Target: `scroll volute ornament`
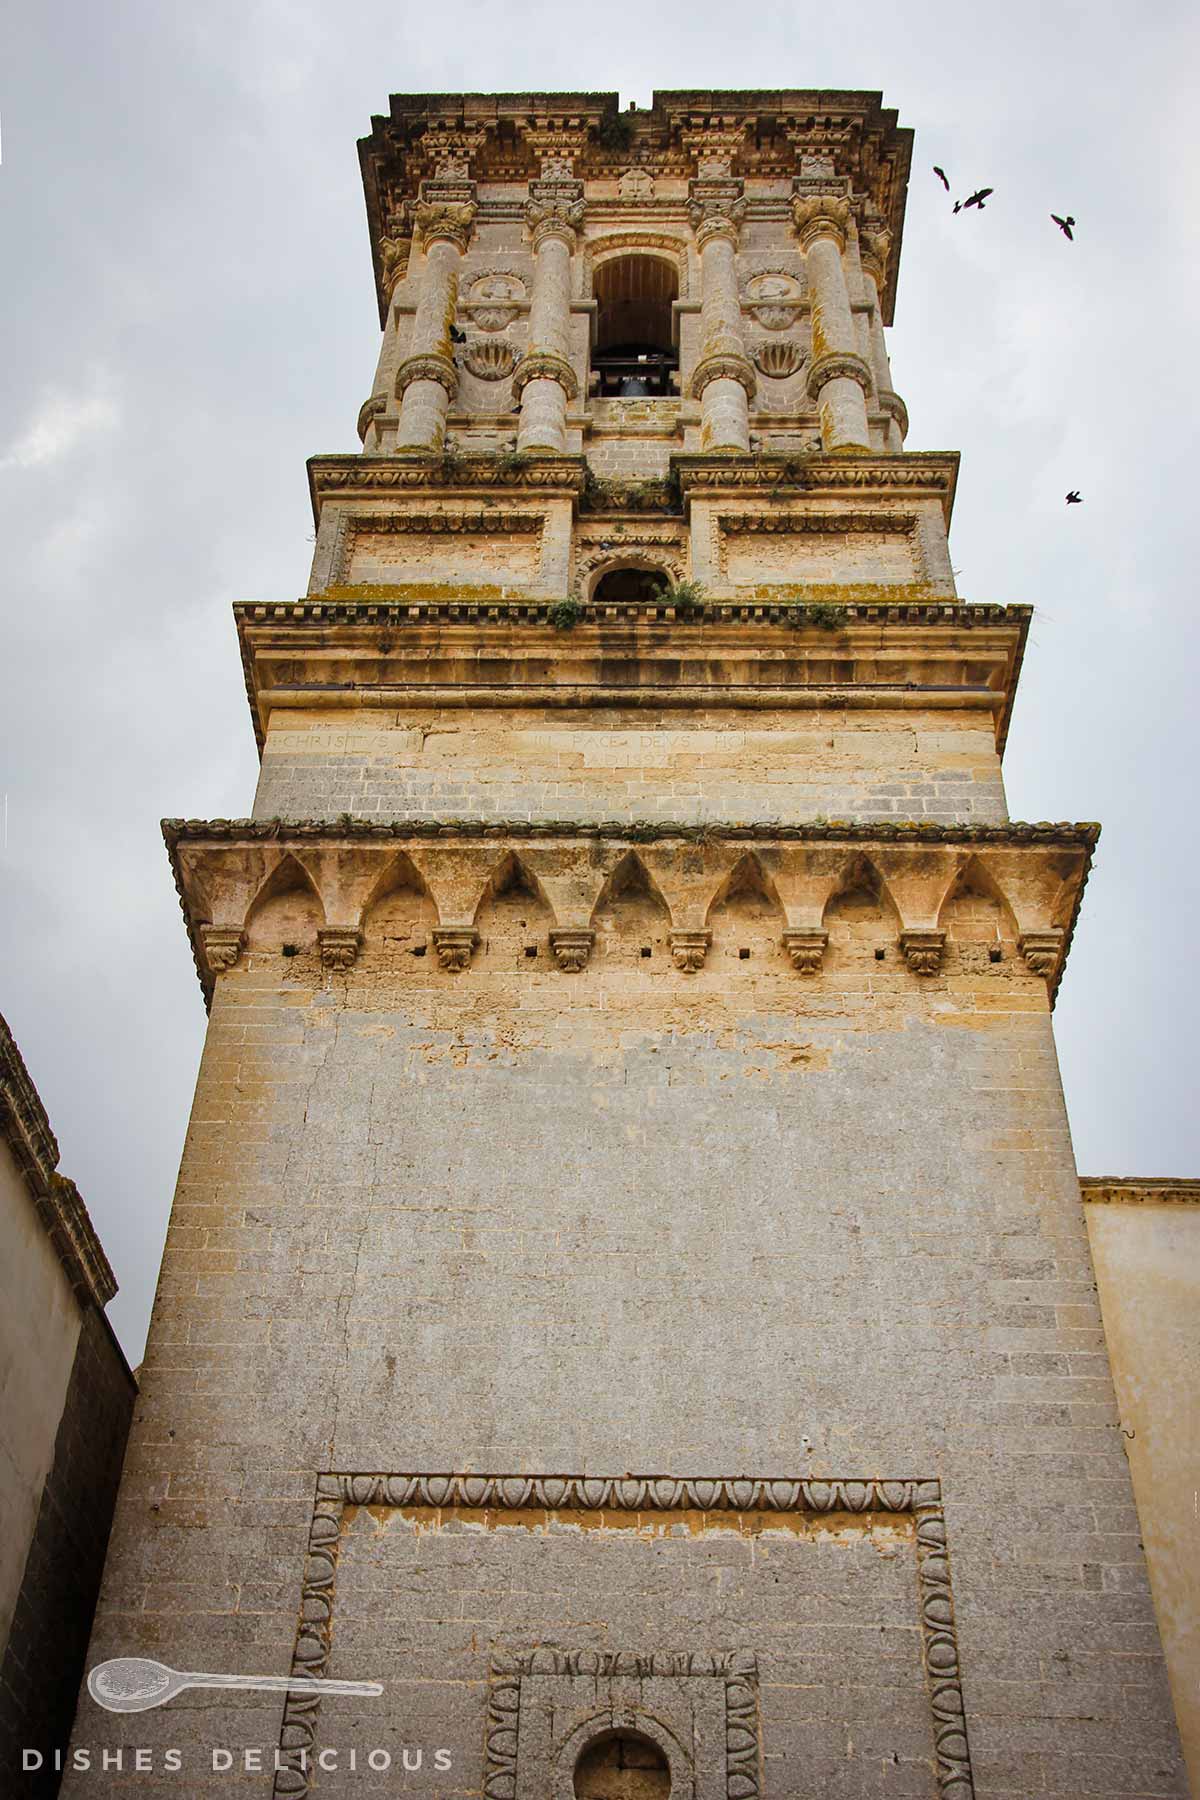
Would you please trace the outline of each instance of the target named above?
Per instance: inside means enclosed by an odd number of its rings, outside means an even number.
[[[844,197],[833,195],[813,195],[794,198],[792,208],[793,221],[803,251],[821,237],[831,237],[837,242],[839,249],[845,249],[850,219],[850,201]]]
[[[584,223],[585,205],[583,199],[561,198],[533,198],[527,202],[525,211],[526,223],[531,235],[535,250],[547,237],[560,236],[573,246],[576,233]]]
[[[477,208],[473,202],[447,202],[421,201],[414,209],[414,221],[425,243],[437,240],[452,242],[464,255],[468,246]]]

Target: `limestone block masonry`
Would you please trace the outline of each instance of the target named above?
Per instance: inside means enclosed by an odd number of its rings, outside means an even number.
[[[360,146],[383,338],[357,454],[309,462],[317,547],[305,597],[235,609],[262,774],[251,817],[163,826],[209,1017],[92,1655],[147,1654],[181,1668],[381,1680],[380,1698],[217,1693],[121,1723],[81,1700],[76,1744],[144,1747],[155,1761],[138,1794],[228,1795],[212,1745],[258,1751],[235,1791],[538,1800],[832,1800],[1182,1796],[1187,1790],[1106,1357],[1051,1024],[1099,827],[1010,820],[1000,766],[1031,613],[957,595],[947,544],[958,458],[908,451],[887,355],[912,140],[874,93],[658,93],[648,110],[621,112],[611,94],[397,96]],[[67,1776],[70,1800],[125,1792],[130,1776]]]

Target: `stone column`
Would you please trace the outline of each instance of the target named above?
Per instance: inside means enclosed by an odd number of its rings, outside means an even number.
[[[701,274],[701,356],[691,375],[690,393],[701,402],[701,450],[749,453],[749,402],[756,390],[756,378],[743,340],[735,261],[739,224],[746,203],[740,197],[740,184],[693,182],[689,212],[700,254]]]
[[[452,355],[450,332],[456,312],[459,268],[468,243],[476,208],[471,202],[422,202],[416,209],[416,222],[423,236],[424,262],[418,304],[407,356],[397,372],[396,391],[402,402],[396,449],[438,451],[442,447],[449,404],[457,390],[458,378]]]
[[[903,401],[894,391],[884,333],[880,296],[885,281],[890,235],[885,229],[872,227],[862,233],[860,240],[861,263],[867,300],[871,303],[870,332],[871,362],[879,408],[888,415],[887,449],[894,452],[901,452],[908,425],[907,413]]]
[[[809,397],[818,405],[823,447],[827,450],[869,450],[870,442],[865,399],[871,388],[871,370],[859,354],[842,259],[850,213],[850,201],[841,195],[798,196],[793,203],[793,217],[804,256],[812,319],[812,351],[807,380]]]
[[[513,392],[521,399],[517,451],[535,450],[566,451],[566,405],[579,394],[578,382],[569,360],[571,257],[584,210],[581,183],[562,182],[533,185],[526,211],[535,257],[531,300],[529,346],[513,377]]]

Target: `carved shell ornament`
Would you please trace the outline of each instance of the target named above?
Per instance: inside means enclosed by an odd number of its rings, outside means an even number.
[[[525,284],[518,277],[503,273],[482,275],[472,283],[463,308],[478,329],[489,332],[502,332],[517,316],[526,293]]]
[[[470,373],[483,380],[494,381],[503,379],[511,374],[518,359],[517,352],[511,344],[499,337],[470,342],[463,353],[463,364]]]
[[[803,296],[800,282],[793,276],[779,272],[761,274],[750,278],[745,291],[745,303],[756,323],[768,330],[783,330],[795,323]]]
[[[752,350],[752,359],[762,374],[774,379],[784,379],[798,372],[808,359],[806,354],[791,338],[760,343]]]

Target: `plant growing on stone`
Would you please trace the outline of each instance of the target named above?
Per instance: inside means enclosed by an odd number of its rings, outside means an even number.
[[[567,598],[554,603],[549,610],[549,619],[556,630],[565,631],[573,629],[581,617],[583,609],[578,601],[573,598]]]
[[[659,603],[686,610],[704,611],[707,604],[707,595],[703,585],[692,579],[685,579],[674,583],[663,590],[658,597]]]

